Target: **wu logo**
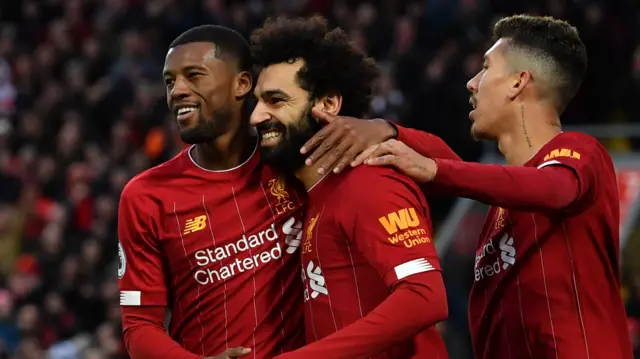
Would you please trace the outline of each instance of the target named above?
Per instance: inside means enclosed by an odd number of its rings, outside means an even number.
[[[270,179],[268,183],[270,194],[276,198],[276,204],[275,206],[277,214],[281,214],[286,212],[295,208],[294,204],[289,198],[289,193],[285,190],[286,186],[285,181],[283,177],[276,177],[278,178]]]
[[[302,268],[302,279],[305,287],[304,294],[304,298],[305,302],[311,298],[315,299],[321,294],[328,295],[328,291],[326,287],[325,277],[323,276],[321,268],[310,261],[307,266],[305,272],[305,268]],[[309,279],[309,287],[308,289],[306,283],[307,281],[307,276]]]
[[[419,219],[414,208],[406,208],[398,211],[389,213],[385,216],[379,218],[379,221],[385,229],[389,235],[393,235],[400,230],[404,230],[410,227],[417,227],[420,223]]]
[[[196,217],[192,219],[189,219],[185,222],[183,234],[187,234],[202,230],[206,227],[206,223],[207,219],[206,215],[202,215]]]

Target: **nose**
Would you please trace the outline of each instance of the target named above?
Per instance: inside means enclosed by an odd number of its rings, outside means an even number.
[[[262,101],[259,101],[256,105],[250,117],[250,123],[252,126],[256,126],[264,122],[269,120],[271,117],[266,107]]]
[[[171,94],[170,92],[171,99],[175,101],[183,99],[189,96],[190,92],[187,85],[186,86],[186,81],[180,77],[175,80],[173,88],[171,90]]]
[[[478,79],[478,75],[476,75],[467,82],[466,87],[471,93],[475,93],[477,91]]]

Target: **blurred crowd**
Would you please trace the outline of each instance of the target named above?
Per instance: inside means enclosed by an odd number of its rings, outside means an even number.
[[[206,23],[230,26],[247,35],[269,15],[322,13],[347,31],[355,43],[379,60],[384,71],[375,91],[371,115],[435,133],[445,139],[465,160],[476,160],[482,148],[468,137],[466,81],[480,69],[491,25],[498,17],[519,12],[551,15],[568,20],[578,27],[589,51],[590,70],[581,91],[562,119],[566,123],[620,123],[638,121],[638,114],[632,110],[640,97],[640,8],[631,0],[604,1],[568,0],[529,1],[495,0],[348,1],[344,0],[25,0],[1,2],[0,8],[0,358],[25,359],[115,359],[128,357],[121,342],[116,267],[116,212],[120,191],[132,176],[171,157],[183,146],[177,141],[173,118],[167,114],[161,71],[169,42],[187,28]],[[433,201],[435,220],[445,218],[448,208],[448,201]],[[622,138],[622,148],[633,145]],[[453,358],[467,359],[466,353]],[[461,326],[456,335],[465,335]]]

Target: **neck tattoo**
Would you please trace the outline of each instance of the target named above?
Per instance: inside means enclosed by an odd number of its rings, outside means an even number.
[[[524,104],[521,104],[520,108],[521,116],[521,123],[522,127],[527,143],[530,148],[532,147],[532,143],[528,134],[525,122],[524,108]]]

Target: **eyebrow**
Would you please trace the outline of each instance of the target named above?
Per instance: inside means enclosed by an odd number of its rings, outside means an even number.
[[[195,70],[198,71],[203,71],[204,69],[204,67],[195,65],[190,65],[182,68],[179,72],[187,72]],[[163,76],[171,75],[172,72],[168,70],[164,70],[166,71],[163,71]]]
[[[288,97],[289,95],[285,92],[281,90],[277,89],[269,89],[261,92],[257,97],[263,97],[261,98],[277,96]]]

